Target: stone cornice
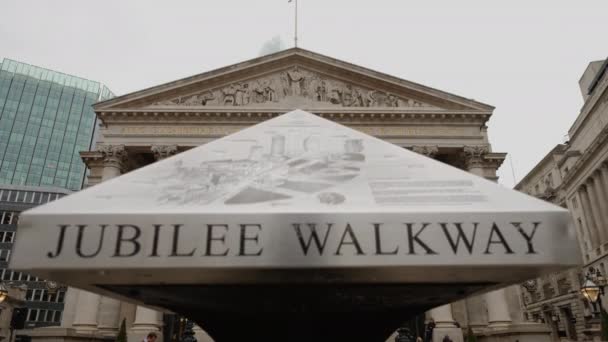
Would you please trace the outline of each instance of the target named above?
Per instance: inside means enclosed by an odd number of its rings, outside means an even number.
[[[568,146],[564,144],[558,144],[548,153],[544,156],[542,160],[535,165],[533,169],[526,174],[517,184],[513,189],[521,190],[525,186],[526,186],[530,179],[537,175],[541,171],[543,171],[549,162],[555,163],[555,156],[558,155],[563,156]]]
[[[81,158],[87,167],[90,168],[96,164],[102,164],[104,159],[104,155],[102,152],[98,151],[82,151],[79,153]]]
[[[585,166],[591,161],[592,161],[596,151],[602,147],[606,143],[608,143],[608,125],[598,135],[590,145],[570,169],[568,173],[564,175],[562,185],[565,188],[569,188],[575,180],[580,179],[580,175],[583,171]]]
[[[586,120],[590,117],[591,112],[602,102],[608,101],[608,92],[606,91],[608,88],[608,73],[605,73],[599,83],[595,88],[592,94],[588,97],[575,121],[568,131],[570,136],[570,140],[574,140],[581,130],[580,129],[584,124]]]
[[[250,108],[229,109],[223,108],[193,107],[183,108],[163,107],[161,108],[131,109],[118,109],[110,111],[100,111],[96,114],[104,124],[115,123],[146,123],[155,122],[196,123],[204,122],[213,123],[224,123],[228,122],[241,123],[255,123],[281,115],[292,110],[287,108],[274,108],[270,109]],[[328,109],[308,109],[323,118],[344,122],[393,122],[407,120],[414,120],[418,122],[432,122],[443,123],[447,122],[466,123],[477,123],[483,126],[489,119],[492,112],[481,112],[465,110],[419,110],[391,108],[372,109],[368,108],[361,109],[355,108],[330,108]]]
[[[121,96],[95,104],[95,110],[102,111],[118,107],[140,107],[152,102],[149,98],[174,96],[179,92],[187,93],[214,84],[229,83],[240,77],[249,77],[296,64],[325,71],[326,73],[339,74],[346,78],[362,80],[364,77],[366,82],[380,83],[397,92],[411,95],[411,98],[424,102],[435,103],[444,103],[439,107],[466,109],[484,111],[491,111],[495,108],[486,104],[425,86],[325,56],[310,51],[294,48],[211,71]]]

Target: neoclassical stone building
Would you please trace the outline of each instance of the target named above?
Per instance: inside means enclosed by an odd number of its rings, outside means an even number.
[[[95,150],[80,153],[90,171],[87,183],[91,186],[247,127],[297,108],[308,111],[486,178],[497,181],[496,172],[507,154],[493,152],[489,143],[486,124],[493,113],[493,107],[470,99],[451,94],[301,49],[295,48],[139,91],[96,104],[94,108],[101,123],[101,136]],[[111,336],[117,333],[119,322],[126,318],[133,341],[149,330],[160,329],[161,315],[149,309],[73,289],[69,293],[63,318],[63,334],[98,336]],[[502,290],[433,309],[427,316],[435,321],[438,330],[452,334],[454,341],[462,341],[461,328],[471,326],[478,335],[489,337],[509,332],[519,335],[518,324],[523,322],[517,293]],[[543,334],[544,330],[534,330],[529,324],[526,331]]]
[[[568,208],[572,215],[584,261],[583,268],[532,280],[524,284],[522,291],[526,312],[530,319],[546,322],[551,328],[554,338],[566,337],[575,340],[591,340],[599,337],[599,322],[591,307],[580,294],[581,281],[590,267],[599,270],[606,276],[608,269],[608,90],[608,76],[606,72],[608,65],[607,61],[596,61],[589,64],[579,82],[580,88],[585,102],[578,116],[568,133],[569,139],[567,143],[558,145],[544,157],[526,177],[517,185],[516,189]]]

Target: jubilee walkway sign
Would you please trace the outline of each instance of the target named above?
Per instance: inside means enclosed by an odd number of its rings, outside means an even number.
[[[474,293],[577,265],[579,257],[568,211],[303,111],[296,110],[22,214],[11,267],[62,283],[146,305],[179,312],[198,321],[217,341],[233,341],[247,336],[255,340],[346,340],[350,336],[358,341],[382,340],[409,316]]]

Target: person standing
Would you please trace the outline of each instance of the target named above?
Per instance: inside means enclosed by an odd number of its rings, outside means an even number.
[[[156,333],[152,332],[150,332],[143,340],[142,342],[156,342],[157,338],[157,337]]]

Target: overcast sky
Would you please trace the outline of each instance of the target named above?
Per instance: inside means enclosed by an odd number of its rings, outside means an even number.
[[[556,144],[562,142],[583,103],[577,82],[589,61],[605,59],[608,54],[608,0],[539,0],[479,1],[343,0],[299,0],[300,18],[300,47],[452,93],[493,105],[496,109],[489,123],[493,151],[510,153],[518,181]],[[177,0],[171,1],[125,0],[86,1],[80,0],[0,0],[0,58],[5,57],[103,82],[116,94],[120,95],[256,57],[265,43],[278,34],[289,48],[293,45],[293,5],[286,0]],[[514,182],[508,158],[499,171],[502,184],[512,186]]]

